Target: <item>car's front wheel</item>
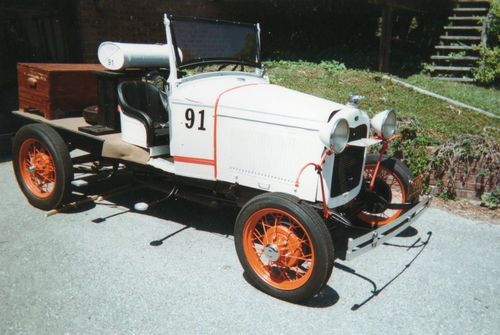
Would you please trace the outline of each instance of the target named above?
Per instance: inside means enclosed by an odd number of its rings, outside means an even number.
[[[258,196],[249,201],[241,210],[238,216],[235,227],[235,240],[236,250],[240,261],[249,279],[260,289],[266,293],[281,299],[294,302],[302,301],[312,297],[321,290],[330,277],[334,262],[334,251],[333,244],[330,234],[318,212],[295,197],[280,193],[267,193]]]

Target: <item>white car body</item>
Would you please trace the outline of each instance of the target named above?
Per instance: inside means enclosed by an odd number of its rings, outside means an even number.
[[[320,139],[319,132],[341,118],[346,119],[351,129],[364,125],[367,130],[365,136],[369,133],[370,120],[367,114],[354,106],[348,106],[269,83],[268,79],[261,70],[254,73],[234,71],[208,72],[178,79],[173,44],[168,41],[170,47],[170,71],[168,96],[170,137],[169,152],[174,162],[153,157],[148,164],[177,175],[213,181],[221,181],[269,192],[285,192],[311,202],[323,201],[320,181],[324,184],[325,194],[331,194],[335,155],[327,156],[323,166],[323,176],[322,181],[313,167],[306,168],[298,179],[301,169],[309,163],[318,163],[326,146]],[[357,168],[359,180],[356,186],[341,194],[326,199],[328,207],[333,208],[346,204],[358,194],[362,183],[363,162]],[[125,140],[133,134],[145,134],[142,125],[137,122],[132,128],[122,129]],[[194,125],[186,121],[186,113],[194,115]],[[171,39],[168,18],[166,20],[167,39]],[[128,122],[122,117],[122,126]]]
[[[313,168],[305,170],[300,179],[299,187],[295,183],[302,167],[311,162],[318,162],[325,147],[319,137],[319,131],[325,127],[332,112],[338,111],[330,122],[342,117],[348,120],[351,129],[363,124],[369,127],[369,119],[366,113],[350,107],[269,83],[266,78],[240,73],[214,73],[182,81],[177,84],[170,97],[171,109],[171,134],[170,151],[174,158],[176,175],[212,180],[220,180],[266,191],[290,193],[310,202],[321,201],[321,193],[318,176]],[[189,108],[193,109],[195,114],[204,109],[206,118],[204,126],[207,131],[199,131],[196,126],[190,129],[185,126],[185,111]],[[328,200],[328,207],[336,207],[346,203],[358,194],[361,183],[361,178],[359,185],[345,194]],[[329,194],[334,157],[329,155],[324,166],[325,174],[324,182],[326,190]]]

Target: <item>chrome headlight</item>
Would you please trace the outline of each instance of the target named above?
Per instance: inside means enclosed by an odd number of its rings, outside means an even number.
[[[349,127],[348,122],[344,119],[338,119],[335,123],[333,130],[330,136],[330,149],[334,151],[337,154],[343,152],[345,148],[348,141],[349,135]]]
[[[371,121],[371,125],[375,130],[378,135],[385,139],[387,139],[391,137],[395,134],[396,130],[397,120],[395,112],[392,110],[387,110],[377,114],[373,117]]]
[[[341,153],[345,148],[349,138],[349,126],[347,120],[343,118],[341,118],[325,125],[320,131],[320,138],[324,145],[337,154]]]

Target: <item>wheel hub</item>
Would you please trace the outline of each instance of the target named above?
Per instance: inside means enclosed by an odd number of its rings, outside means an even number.
[[[45,147],[38,141],[34,139],[28,139],[21,145],[19,153],[19,161],[20,171],[25,184],[32,194],[39,198],[46,198],[50,196],[54,190],[56,178],[55,173],[55,165],[51,155]]]
[[[294,231],[289,227],[283,226],[268,228],[264,236],[264,241],[268,242],[264,249],[264,253],[268,260],[276,263],[280,266],[287,267],[296,266],[298,259],[301,255],[301,241]]]
[[[269,244],[265,247],[264,252],[264,253],[268,258],[269,260],[274,262],[278,260],[280,256],[278,246],[275,244]]]

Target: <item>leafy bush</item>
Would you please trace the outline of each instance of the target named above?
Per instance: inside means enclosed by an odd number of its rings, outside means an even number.
[[[493,42],[498,44],[500,41],[500,1],[498,0],[493,0],[489,2],[491,7],[490,11],[491,15],[491,20],[488,32],[488,39]]]
[[[433,143],[432,138],[422,130],[416,119],[413,118],[404,122],[400,127],[401,140],[400,138],[391,143],[391,147],[389,149],[389,154],[403,159],[405,163],[409,168],[413,175],[417,176],[425,173],[431,161],[431,158],[428,152],[427,147]]]
[[[500,77],[500,0],[490,1],[491,6],[489,27],[487,32],[488,36],[488,45],[482,44],[481,46],[480,53],[479,68],[474,69],[473,73],[476,80],[484,84],[491,84],[499,81]]]
[[[482,45],[480,50],[480,54],[479,67],[473,70],[474,77],[481,83],[486,84],[494,83],[500,79],[500,47],[497,46],[492,48],[489,48],[483,45]]]
[[[494,135],[485,131],[480,135],[458,135],[444,143],[437,143],[427,131],[423,129],[415,119],[402,120],[400,127],[401,140],[393,141],[388,154],[402,158],[414,176],[424,175],[428,184],[432,179],[438,188],[438,195],[445,199],[455,199],[457,195],[456,190],[457,184],[465,185],[469,176],[475,176],[476,184],[476,194],[480,195],[487,190],[485,185],[495,185],[500,179],[499,163],[500,159],[499,147]],[[493,208],[498,204],[500,188],[498,188],[483,197],[488,207]]]
[[[496,187],[496,188],[493,192],[481,195],[481,199],[485,202],[485,206],[491,209],[495,209],[499,207],[500,203],[500,187]]]
[[[331,60],[327,61],[321,61],[319,64],[320,67],[331,73],[337,72],[338,71],[342,71],[347,69],[345,65],[342,63],[334,60]]]

